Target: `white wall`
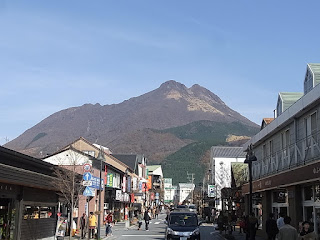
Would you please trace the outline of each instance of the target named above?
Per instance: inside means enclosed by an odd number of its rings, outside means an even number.
[[[216,199],[221,199],[221,189],[227,187],[227,188],[231,187],[231,163],[237,162],[242,163],[244,162],[245,158],[213,158],[214,172],[214,182],[216,186],[216,195],[217,193]],[[220,200],[218,205],[216,205],[217,209],[221,210],[222,208],[221,200]]]

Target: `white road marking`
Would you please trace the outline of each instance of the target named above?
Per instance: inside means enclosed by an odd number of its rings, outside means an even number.
[[[160,222],[156,222],[154,223],[155,225],[160,224]]]

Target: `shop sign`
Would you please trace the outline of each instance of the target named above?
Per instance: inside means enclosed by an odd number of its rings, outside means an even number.
[[[135,201],[135,194],[133,193],[131,193],[130,196],[131,201],[129,202],[134,203]]]
[[[138,188],[138,179],[135,177],[133,177],[132,182],[133,183],[132,186],[133,191],[137,190]]]
[[[152,187],[152,176],[148,176],[147,183],[147,190],[150,190]]]
[[[127,181],[127,192],[131,192],[131,178],[132,177],[128,176]]]
[[[116,200],[118,201],[122,201],[122,194],[121,190],[116,190]]]
[[[113,174],[111,173],[107,173],[107,184],[106,182],[107,187],[113,187]]]
[[[215,197],[215,185],[208,185],[208,197]]]
[[[126,192],[126,176],[123,176],[122,187],[122,191],[125,192]]]

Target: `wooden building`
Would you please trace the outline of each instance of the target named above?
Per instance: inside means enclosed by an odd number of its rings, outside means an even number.
[[[58,196],[56,193],[55,182],[59,180],[55,178],[53,173],[52,164],[43,161],[20,153],[0,146],[0,235],[0,239],[28,240],[37,239],[53,239],[55,232],[57,221],[57,216]]]

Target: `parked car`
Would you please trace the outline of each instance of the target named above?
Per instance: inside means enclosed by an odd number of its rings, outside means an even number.
[[[201,223],[201,222],[198,221],[197,214],[189,211],[187,208],[185,212],[181,211],[173,212],[171,212],[168,217],[167,224],[165,240],[200,240],[200,232],[199,227]]]

